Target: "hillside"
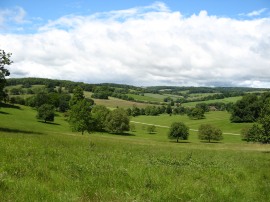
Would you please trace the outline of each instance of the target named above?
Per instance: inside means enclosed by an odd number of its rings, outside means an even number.
[[[63,114],[59,113],[52,125],[37,121],[35,117],[36,111],[28,107],[4,105],[0,110],[0,145],[1,150],[0,155],[1,164],[0,187],[1,198],[5,201],[129,201],[135,200],[140,201],[176,201],[181,200],[186,201],[190,200],[201,201],[230,200],[245,201],[267,201],[269,197],[269,154],[270,150],[269,145],[249,144],[243,143],[238,135],[225,135],[224,142],[217,144],[202,143],[197,140],[195,131],[191,131],[191,136],[188,142],[177,144],[173,141],[167,141],[167,128],[158,127],[156,134],[149,134],[143,129],[142,124],[136,124],[136,130],[128,135],[115,135],[104,133],[93,133],[89,135],[81,135],[70,130]],[[161,124],[167,126],[174,120],[185,118],[181,116],[167,116],[146,119],[142,116],[132,119],[137,122],[142,122],[152,124]],[[225,114],[216,115],[213,111],[206,120],[211,117],[221,123]],[[238,130],[231,129],[230,123],[224,123],[223,131],[238,132]],[[197,128],[192,122],[185,120],[191,128]]]

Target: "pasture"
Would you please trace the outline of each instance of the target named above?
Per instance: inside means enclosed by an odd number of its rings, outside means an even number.
[[[0,108],[0,193],[1,201],[246,201],[269,201],[270,195],[270,175],[269,171],[270,161],[270,149],[269,145],[243,143],[238,135],[226,135],[221,143],[203,143],[197,140],[196,131],[191,131],[190,140],[178,143],[167,139],[167,127],[157,127],[156,134],[148,134],[145,129],[146,124],[136,124],[135,131],[120,135],[104,133],[96,133],[83,135],[72,132],[62,113],[55,116],[55,122],[50,124],[37,121],[35,117],[36,111],[28,107],[21,106],[8,108],[4,107]],[[154,117],[141,116],[132,118],[132,121],[169,126],[171,122],[178,120],[183,121],[191,128],[196,129],[201,122],[209,122],[221,127],[224,132],[239,133],[240,129],[247,125],[233,125],[226,119],[230,116],[224,112],[211,112],[206,114],[206,120],[190,120],[183,116],[173,116],[165,115]]]

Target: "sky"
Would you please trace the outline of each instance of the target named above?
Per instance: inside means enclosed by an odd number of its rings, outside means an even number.
[[[10,78],[35,77],[80,81],[88,83],[116,83],[140,86],[155,86],[159,85],[174,86],[231,86],[265,88],[270,88],[270,0],[229,0],[225,1],[209,0],[166,0],[162,1],[138,0],[92,1],[88,0],[49,0],[45,1],[37,0],[0,0],[0,49],[11,52],[14,63],[8,67],[11,73]]]

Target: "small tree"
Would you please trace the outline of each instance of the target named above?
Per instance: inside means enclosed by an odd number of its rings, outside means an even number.
[[[71,127],[73,131],[77,131],[82,133],[82,136],[86,130],[89,134],[94,128],[94,121],[91,115],[91,110],[92,106],[91,105],[87,100],[83,99],[79,101],[76,104],[71,107],[69,121]]]
[[[212,140],[219,141],[223,139],[222,132],[219,128],[217,128],[210,124],[204,124],[200,125],[198,132],[198,138],[201,140],[207,140],[209,142]]]
[[[184,123],[180,122],[173,122],[171,126],[168,134],[168,138],[171,139],[177,139],[177,143],[179,140],[179,139],[183,140],[187,140],[189,135],[189,129]]]
[[[157,132],[156,131],[156,126],[154,125],[149,125],[147,128],[147,132],[150,134]]]
[[[49,104],[44,104],[40,106],[37,110],[37,112],[38,112],[36,117],[38,118],[36,119],[40,119],[42,120],[46,123],[48,121],[53,122],[54,120],[55,113],[54,112],[54,106]]]
[[[108,115],[106,119],[106,130],[111,133],[122,133],[125,131],[129,131],[129,121],[130,121],[128,116],[125,110],[121,108],[118,108],[113,111],[111,111]]]

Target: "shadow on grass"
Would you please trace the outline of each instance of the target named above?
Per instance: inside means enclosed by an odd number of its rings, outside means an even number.
[[[38,121],[38,122],[51,125],[60,125],[60,124],[52,122],[50,122]]]
[[[269,154],[270,154],[270,151],[262,151],[262,153]]]
[[[134,134],[128,133],[109,133],[113,135],[124,136],[136,136]]]
[[[215,141],[209,141],[211,142],[207,141],[200,141],[201,143],[210,144],[223,144],[223,142]]]
[[[0,101],[0,107],[7,108],[20,109],[21,109],[20,106],[13,105],[5,103],[1,103]]]
[[[0,111],[0,114],[4,114],[7,115],[11,113],[9,113]]]
[[[29,134],[44,135],[45,135],[44,133],[32,131],[29,131],[17,129],[13,129],[0,127],[0,131],[4,132],[13,133],[18,133]]]
[[[188,144],[192,142],[186,141],[182,141],[180,140],[179,142],[175,141],[170,141],[171,143],[182,144]]]

